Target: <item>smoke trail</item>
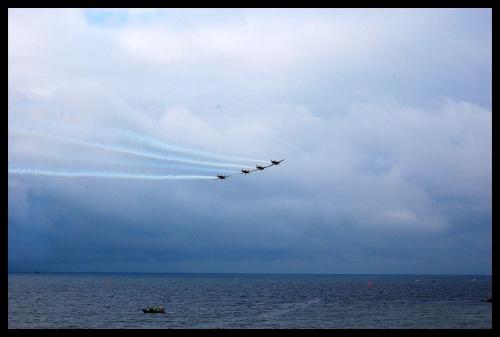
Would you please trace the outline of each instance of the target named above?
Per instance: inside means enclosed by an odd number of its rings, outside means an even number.
[[[98,158],[81,158],[72,156],[72,159],[80,160],[88,162],[106,163],[127,166],[138,166],[154,168],[171,169],[199,171],[219,173],[239,173],[242,171],[231,169],[224,169],[208,167],[198,167],[187,165],[180,163],[179,164],[175,163],[151,162],[146,162],[134,160],[113,160]]]
[[[194,156],[198,156],[223,160],[228,161],[245,161],[266,163],[269,161],[262,160],[223,155],[198,149],[188,148],[172,144],[157,138],[144,134],[130,130],[115,128],[93,127],[89,128],[78,125],[65,126],[60,123],[56,123],[45,120],[43,124],[31,121],[22,121],[15,119],[9,121],[9,131],[14,130],[18,132],[23,132],[35,134],[39,136],[55,139],[62,141],[67,141],[74,138],[75,133],[79,133],[90,134],[92,138],[123,140],[127,140],[137,144],[147,145],[153,148],[172,152],[176,152]],[[60,135],[67,134],[72,138],[61,136],[55,136],[56,134]],[[92,143],[98,144],[97,141]]]
[[[106,150],[130,154],[140,156],[161,160],[169,161],[173,161],[181,163],[203,166],[225,167],[232,168],[253,168],[253,167],[244,165],[219,163],[206,161],[194,160],[180,157],[168,156],[141,150],[133,149],[128,147],[112,145],[89,141],[73,139],[69,138],[51,135],[35,131],[31,131],[15,129],[11,131],[20,132],[26,132],[39,137],[80,145],[99,148]]]
[[[8,174],[19,174],[40,175],[44,175],[56,177],[67,177],[71,178],[86,177],[115,178],[126,179],[157,180],[178,180],[191,179],[217,179],[217,177],[211,176],[189,175],[148,175],[124,173],[93,171],[82,171],[78,172],[64,171],[54,171],[34,169],[18,169],[8,168]]]
[[[110,130],[112,134],[123,136],[138,143],[145,144],[155,148],[170,151],[179,152],[187,154],[205,157],[209,157],[226,160],[237,161],[241,161],[260,162],[267,163],[268,161],[238,157],[228,156],[205,151],[189,148],[181,147],[164,141],[154,137],[129,130],[125,130],[116,128],[112,128],[108,130]]]

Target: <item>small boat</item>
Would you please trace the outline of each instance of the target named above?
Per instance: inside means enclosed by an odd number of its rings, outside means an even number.
[[[163,307],[157,307],[159,308],[154,307],[150,308],[144,309],[141,310],[145,313],[165,313],[165,311]]]

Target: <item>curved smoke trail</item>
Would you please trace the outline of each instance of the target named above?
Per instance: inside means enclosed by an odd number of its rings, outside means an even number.
[[[83,177],[92,177],[111,178],[130,179],[153,180],[181,180],[190,179],[188,180],[197,179],[217,179],[217,177],[211,176],[189,175],[148,175],[138,174],[122,173],[99,171],[81,171],[77,172],[65,171],[55,171],[35,169],[18,169],[8,168],[8,174],[19,174],[42,175],[57,177],[66,177],[70,178]]]
[[[205,151],[175,145],[151,136],[130,130],[117,128],[89,127],[74,125],[69,126],[58,122],[11,119],[8,124],[8,133],[18,133],[76,145],[89,147],[151,159],[156,161],[142,160],[133,161],[122,158],[115,161],[99,156],[89,158],[75,157],[81,160],[107,162],[118,165],[133,165],[149,167],[156,167],[176,170],[192,170],[222,173],[240,173],[240,169],[255,169],[254,167],[235,163],[244,161],[263,162],[267,161],[223,155]],[[19,174],[42,175],[60,177],[95,177],[133,179],[161,180],[184,179],[218,179],[214,176],[198,175],[170,174],[169,175],[159,174],[124,173],[113,170],[107,171],[97,171],[87,170],[71,171],[58,168],[54,169],[28,168],[8,168],[9,174]],[[38,155],[48,155],[56,153],[49,148],[41,150],[32,153]],[[11,146],[9,137],[9,152],[16,156],[16,150],[21,147]],[[64,157],[65,161],[75,156],[69,155]],[[17,139],[13,138],[11,144],[15,144]],[[209,157],[218,161],[209,161]],[[30,153],[23,150],[22,154]]]
[[[95,138],[99,138],[131,141],[135,144],[147,145],[152,148],[173,152],[181,153],[193,156],[197,156],[228,161],[236,161],[259,162],[266,163],[269,161],[263,160],[229,156],[201,150],[179,146],[145,134],[130,130],[115,128],[94,127],[90,128],[78,125],[64,125],[58,122],[43,121],[45,123],[23,120],[13,119],[8,122],[9,131],[25,132],[44,137],[49,137],[63,141],[68,141],[69,138],[60,136],[69,132],[72,140],[76,133],[80,133],[89,134]]]
[[[134,160],[113,160],[98,158],[86,158],[72,157],[72,159],[81,160],[88,162],[92,162],[105,163],[128,166],[138,166],[154,168],[171,169],[188,170],[192,170],[208,172],[225,173],[239,173],[242,172],[237,170],[231,169],[224,169],[209,167],[195,167],[179,163],[150,162],[146,162]]]
[[[203,166],[223,167],[234,168],[253,168],[253,167],[244,165],[220,163],[207,161],[195,160],[179,157],[167,156],[147,151],[139,150],[127,147],[107,144],[90,141],[81,140],[47,134],[36,131],[32,131],[16,129],[9,129],[9,131],[22,132],[26,132],[39,137],[80,145],[99,148],[106,150],[124,153],[166,161],[171,161],[188,164]]]
[[[189,148],[182,147],[172,144],[151,136],[139,133],[134,131],[115,128],[111,128],[110,130],[112,134],[123,136],[138,143],[145,144],[155,148],[164,150],[184,153],[197,156],[208,157],[225,160],[238,161],[243,161],[258,162],[267,163],[268,161],[238,157],[228,156],[200,150]]]

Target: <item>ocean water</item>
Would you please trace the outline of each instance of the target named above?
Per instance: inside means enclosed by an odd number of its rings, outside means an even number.
[[[8,273],[8,329],[263,329],[492,329],[492,303],[484,301],[492,297],[492,276],[358,275],[294,275],[272,274],[112,274],[90,273]],[[163,306],[167,314],[145,314],[141,309],[150,306]]]

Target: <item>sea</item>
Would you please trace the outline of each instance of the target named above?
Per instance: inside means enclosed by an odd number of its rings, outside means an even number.
[[[481,275],[315,275],[293,274],[159,274],[117,273],[42,273],[8,273],[8,329],[15,329],[492,329],[492,303],[485,300],[492,299],[492,277]],[[164,306],[166,313],[143,313],[142,308]]]

